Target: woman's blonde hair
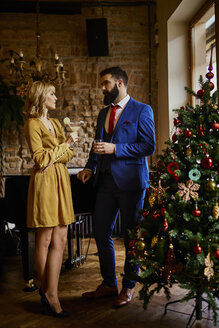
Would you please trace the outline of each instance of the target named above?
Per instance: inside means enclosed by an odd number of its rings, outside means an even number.
[[[54,85],[52,83],[48,82],[38,81],[36,81],[32,83],[32,84],[29,88],[26,99],[24,112],[28,119],[29,118],[36,118],[40,117],[43,113],[44,109],[44,106],[46,99],[47,94],[50,88],[55,89]]]

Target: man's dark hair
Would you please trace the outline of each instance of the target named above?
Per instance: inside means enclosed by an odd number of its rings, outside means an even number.
[[[119,67],[109,67],[111,68],[107,68],[100,72],[100,75],[101,77],[107,74],[111,74],[113,78],[118,79],[116,80],[122,79],[125,86],[129,85],[128,84],[128,76],[126,72]]]

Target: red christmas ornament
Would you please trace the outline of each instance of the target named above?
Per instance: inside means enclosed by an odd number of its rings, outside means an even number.
[[[149,211],[144,211],[142,214],[143,217],[147,217],[149,215]]]
[[[214,88],[214,84],[210,81],[214,76],[214,75],[211,71],[213,70],[212,59],[213,45],[211,47],[211,54],[209,66],[208,68],[209,72],[207,73],[206,74],[206,78],[208,79],[210,87],[210,90],[213,90]]]
[[[204,136],[204,130],[206,130],[202,127],[201,123],[200,126],[198,130],[198,135],[200,136]]]
[[[179,125],[180,122],[178,118],[175,118],[174,120],[174,124],[175,126]]]
[[[210,158],[209,154],[205,154],[207,155],[201,160],[201,164],[205,169],[206,167],[206,169],[211,167],[213,165],[213,161],[211,157]]]
[[[160,216],[159,212],[158,214],[157,211],[155,211],[153,215],[154,219],[156,219],[157,220]]]
[[[209,81],[210,89],[211,90],[215,89],[214,88],[214,83]]]
[[[177,140],[177,136],[175,132],[172,136],[172,140],[174,144]]]
[[[202,251],[202,249],[200,245],[198,243],[196,247],[195,245],[194,251],[196,254],[200,254]]]
[[[214,76],[213,72],[209,72],[206,74],[206,78],[210,80],[214,77]]]
[[[199,98],[202,98],[205,92],[205,90],[203,89],[201,89],[197,91],[197,94]]]
[[[174,181],[178,182],[180,178],[175,172],[172,174],[172,175],[174,179]]]
[[[180,129],[178,130],[179,134],[182,134],[183,133],[182,129]]]
[[[167,171],[169,174],[173,174],[175,170],[178,170],[179,168],[178,164],[174,161],[170,162],[167,166]]]
[[[168,228],[168,224],[167,220],[164,220],[163,225],[163,231],[166,232]]]
[[[175,272],[175,255],[174,251],[173,246],[174,245],[170,244],[167,254],[165,265],[165,279],[167,280],[171,279],[171,275]]]
[[[129,249],[130,248],[134,247],[135,243],[135,240],[130,241],[128,244]]]
[[[195,217],[199,217],[201,214],[201,210],[197,209],[195,209],[192,211],[192,215]]]
[[[163,206],[160,211],[161,215],[164,216],[166,211],[166,210]]]
[[[183,135],[187,138],[191,137],[192,136],[192,132],[188,129],[187,129],[183,131]]]
[[[219,249],[218,249],[213,252],[213,256],[217,259],[219,259]]]
[[[213,130],[218,130],[219,128],[219,123],[217,122],[213,122],[212,127]]]

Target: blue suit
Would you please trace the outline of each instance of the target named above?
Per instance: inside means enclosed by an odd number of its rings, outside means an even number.
[[[95,139],[99,139],[116,144],[116,154],[110,155],[95,155],[91,149],[86,167],[96,173],[94,182],[97,187],[97,195],[94,216],[94,234],[98,249],[101,272],[103,279],[103,284],[112,287],[117,285],[115,269],[115,260],[114,247],[111,235],[117,218],[118,210],[120,210],[126,250],[126,257],[124,271],[126,275],[138,269],[130,265],[128,255],[128,239],[127,230],[132,228],[137,224],[138,218],[138,210],[142,208],[145,195],[145,190],[148,186],[149,173],[148,169],[147,156],[152,155],[155,149],[155,134],[154,127],[153,112],[150,106],[136,101],[130,98],[120,117],[112,134],[109,136],[105,130],[105,122],[107,113],[110,107],[107,107],[101,110],[98,117]],[[123,287],[130,288],[134,288],[135,282],[125,277],[123,280]],[[110,170],[111,174],[105,174],[103,170],[103,162],[105,162]]]

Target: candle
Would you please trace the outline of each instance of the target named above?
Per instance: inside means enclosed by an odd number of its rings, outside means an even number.
[[[19,53],[20,59],[22,62],[23,60],[23,53],[21,49],[20,51],[20,55]]]
[[[62,70],[61,75],[62,80],[66,79],[65,78],[65,72],[63,71]]]
[[[15,58],[11,57],[11,64],[14,65],[14,59]]]
[[[41,70],[41,65],[42,67],[41,60],[38,58],[37,57],[35,61],[36,69],[39,73]]]
[[[61,71],[63,71],[63,63],[61,61],[60,66]]]
[[[59,64],[58,63],[59,58],[57,52],[55,55],[55,64]]]

